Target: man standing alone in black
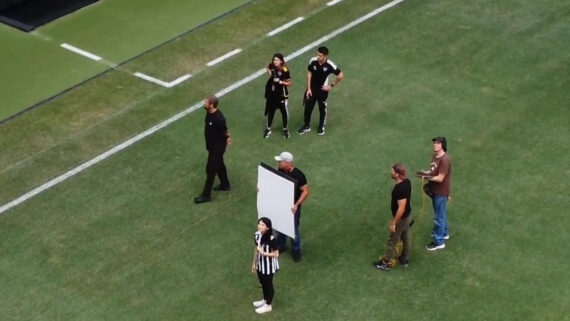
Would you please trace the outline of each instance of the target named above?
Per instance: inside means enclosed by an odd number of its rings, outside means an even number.
[[[204,107],[207,111],[205,119],[205,134],[206,148],[208,152],[208,158],[206,168],[207,178],[201,195],[193,199],[197,204],[211,201],[211,192],[216,174],[221,182],[214,190],[223,191],[229,191],[231,188],[223,158],[226,147],[231,144],[231,139],[226,124],[226,120],[221,111],[217,109],[218,103],[218,98],[213,95],[206,97],[204,103]]]

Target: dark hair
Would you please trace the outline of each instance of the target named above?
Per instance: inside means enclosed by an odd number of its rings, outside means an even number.
[[[328,56],[329,52],[328,48],[324,46],[322,46],[318,48],[317,51],[322,54],[326,56]]]
[[[214,106],[216,109],[218,105],[218,98],[214,95],[209,95],[207,98],[208,102]]]
[[[392,168],[393,168],[394,172],[400,176],[400,178],[405,179],[406,177],[406,169],[404,165],[400,163],[395,163],[397,164],[394,164]]]
[[[262,234],[260,244],[268,244],[270,243],[272,234],[273,234],[272,223],[270,219],[266,217],[262,217],[258,220],[258,224],[260,221],[264,223],[267,227],[268,228],[266,232]]]
[[[432,139],[432,142],[437,142],[441,143],[442,147],[442,148],[446,153],[447,151],[447,143],[446,138],[442,136],[438,136],[438,137]]]
[[[275,53],[272,58],[272,60],[277,57],[278,58],[282,61],[282,64],[285,64],[285,60],[283,55],[280,53]]]

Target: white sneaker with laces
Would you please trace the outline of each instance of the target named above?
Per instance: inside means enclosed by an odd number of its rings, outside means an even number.
[[[265,305],[266,302],[263,298],[262,300],[256,301],[253,302],[253,306],[256,308],[263,307],[261,306]]]
[[[264,304],[264,305],[256,309],[255,310],[256,313],[261,314],[263,314],[272,311],[272,306],[267,304]]]

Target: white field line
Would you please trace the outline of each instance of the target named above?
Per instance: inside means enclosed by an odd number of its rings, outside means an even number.
[[[298,23],[304,20],[306,18],[302,17],[299,17],[295,19],[273,30],[266,34],[270,37],[273,36],[284,30],[285,30]]]
[[[52,187],[104,160],[139,141],[202,107],[203,102],[198,102],[179,113],[163,121],[139,134],[116,146],[110,149],[96,157],[76,167],[10,202],[0,207],[0,214],[1,214]],[[386,10],[406,0],[395,0],[381,7],[326,35],[287,56],[286,61],[293,59],[317,46],[346,31],[368,20]],[[265,73],[265,69],[260,69],[252,74],[215,93],[219,98],[256,79]]]
[[[139,72],[135,72],[133,75],[144,80],[157,84],[164,87],[169,88],[173,87],[179,84],[192,77],[192,75],[191,74],[187,74],[180,77],[170,82],[166,82]]]
[[[342,1],[343,0],[334,0],[329,2],[325,5],[329,6],[332,6]]]
[[[241,52],[243,50],[238,48],[226,54],[211,61],[206,64],[207,66],[211,67],[232,56],[237,54]]]
[[[103,59],[102,58],[96,55],[78,48],[73,46],[66,43],[64,43],[60,45],[61,47],[78,54],[88,58],[95,61],[99,61]]]

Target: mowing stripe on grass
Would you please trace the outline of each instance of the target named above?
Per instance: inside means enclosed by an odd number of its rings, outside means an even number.
[[[165,120],[120,144],[110,149],[96,157],[74,168],[67,172],[0,207],[0,214],[22,203],[48,189],[56,185],[81,172],[139,141],[202,107],[203,102],[198,102],[179,113]],[[287,56],[286,60],[293,59],[328,40],[370,19],[384,11],[406,0],[394,0],[381,7],[326,35]],[[265,73],[265,69],[260,69],[252,74],[215,93],[219,98],[256,79]]]
[[[211,67],[229,58],[230,57],[235,55],[241,52],[243,50],[238,48],[230,52],[225,54],[222,56],[215,59],[211,61],[206,64],[207,66]]]
[[[139,78],[159,85],[164,87],[169,88],[173,87],[179,84],[192,77],[192,75],[191,74],[187,74],[180,77],[171,82],[166,82],[139,72],[136,72],[132,75]]]
[[[270,37],[273,36],[284,30],[285,30],[298,23],[304,20],[306,18],[302,17],[299,17],[295,19],[273,30],[266,34]]]
[[[102,58],[96,55],[78,48],[73,46],[66,43],[64,43],[60,45],[61,47],[78,54],[88,58],[95,61],[99,61],[103,59]]]

